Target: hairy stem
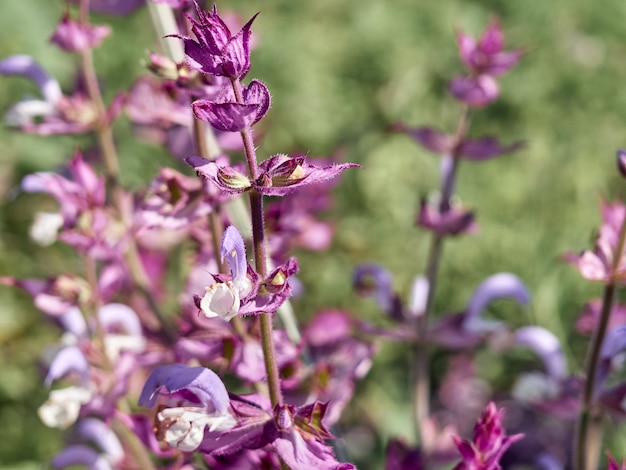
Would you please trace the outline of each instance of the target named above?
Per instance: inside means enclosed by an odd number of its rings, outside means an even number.
[[[271,313],[263,313],[260,317],[260,330],[262,347],[268,382],[268,386],[271,403],[275,406],[282,403],[282,396],[280,386],[280,380],[273,338],[273,319]],[[266,278],[268,273],[268,266],[266,250],[263,207],[263,196],[254,190],[249,192],[252,226],[253,244],[256,270],[262,279]],[[241,131],[248,170],[251,179],[256,179],[259,174],[255,149],[251,129],[247,128]],[[238,103],[243,103],[241,85],[238,79],[231,79],[234,94]]]
[[[586,377],[579,419],[574,444],[574,470],[590,470],[596,468],[600,453],[602,428],[602,411],[594,402],[594,394],[597,383],[597,375],[601,351],[608,328],[609,321],[616,294],[616,284],[614,277],[618,269],[622,256],[626,239],[626,216],[622,223],[618,242],[614,255],[611,273],[611,278],[604,288],[600,318],[596,326],[588,352],[588,357],[586,367]]]

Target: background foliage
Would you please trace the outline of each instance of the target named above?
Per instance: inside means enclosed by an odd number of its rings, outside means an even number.
[[[590,285],[558,260],[561,252],[589,247],[598,221],[598,200],[624,197],[623,182],[616,176],[613,157],[615,149],[626,145],[626,31],[626,2],[569,0],[510,2],[488,0],[432,2],[407,0],[378,1],[368,0],[264,1],[241,0],[217,3],[220,10],[233,9],[244,19],[261,10],[255,26],[259,39],[250,76],[262,79],[273,93],[273,107],[264,123],[266,136],[259,149],[261,157],[280,152],[304,151],[313,156],[334,155],[363,165],[365,169],[348,172],[336,189],[336,209],[327,216],[338,226],[333,248],[327,255],[300,253],[302,279],[307,293],[295,306],[303,318],[322,306],[342,307],[363,318],[383,323],[372,304],[353,295],[350,277],[355,265],[369,260],[383,264],[394,273],[396,289],[406,295],[412,278],[423,271],[430,237],[413,226],[419,197],[436,188],[438,159],[417,147],[406,136],[388,133],[388,126],[401,119],[409,125],[429,124],[452,131],[458,117],[458,107],[445,92],[448,78],[461,70],[455,43],[455,26],[479,34],[493,13],[499,17],[510,47],[526,47],[527,55],[501,82],[503,93],[499,104],[474,114],[470,135],[497,134],[506,142],[523,138],[528,146],[516,154],[483,164],[463,163],[457,193],[478,212],[480,234],[452,241],[445,245],[437,312],[460,310],[482,278],[499,271],[511,271],[524,279],[533,295],[530,306],[524,311],[505,303],[495,305],[491,313],[518,325],[535,323],[553,330],[570,349],[571,371],[580,371],[586,341],[572,333],[574,319],[585,301],[600,294],[600,286]],[[3,468],[39,468],[60,446],[58,432],[44,428],[34,411],[46,399],[37,362],[47,343],[57,336],[23,293],[0,287],[0,463]],[[0,275],[42,277],[73,269],[75,260],[63,246],[41,250],[28,239],[28,229],[35,207],[48,199],[18,194],[15,187],[27,172],[53,169],[68,159],[76,145],[89,146],[87,138],[27,136],[2,128],[0,134]],[[406,352],[386,343],[368,379],[361,386],[353,408],[382,431],[377,436],[364,429],[346,437],[349,448],[356,453],[361,446],[382,448],[382,438],[392,433],[409,433]],[[3,3],[0,9],[0,57],[23,52],[33,56],[70,89],[77,62],[46,42],[63,12],[63,1],[25,0]],[[115,33],[94,53],[107,98],[128,87],[141,72],[146,49],[157,47],[146,10],[125,18],[95,16],[94,23],[110,23]],[[146,183],[169,158],[162,149],[134,138],[124,117],[115,125],[123,168],[122,181],[133,188]],[[504,366],[509,358],[485,351],[478,357],[482,373],[495,387],[507,388],[512,382]],[[0,82],[0,112],[5,112],[14,100],[37,91],[23,79],[1,77]],[[380,468],[373,460],[360,468]]]

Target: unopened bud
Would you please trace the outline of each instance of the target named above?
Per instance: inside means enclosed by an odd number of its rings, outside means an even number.
[[[251,183],[249,179],[243,174],[237,171],[230,167],[225,167],[218,170],[217,177],[221,185],[225,186],[232,189],[239,190],[244,190],[251,187]]]
[[[265,282],[265,286],[268,292],[273,293],[277,293],[284,289],[287,279],[284,273],[279,269],[276,274],[270,279]]]
[[[306,171],[301,165],[297,165],[291,173],[282,175],[276,176],[272,178],[272,186],[279,187],[283,187],[292,185],[300,181],[306,177]]]
[[[157,54],[153,53],[149,53],[149,58],[147,64],[147,68],[156,75],[162,78],[173,80],[177,80],[179,75],[177,64],[172,60],[167,57]]]

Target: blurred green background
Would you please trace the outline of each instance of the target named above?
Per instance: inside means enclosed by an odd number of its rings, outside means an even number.
[[[580,372],[587,340],[572,333],[574,320],[585,301],[600,295],[601,287],[584,282],[573,269],[558,260],[561,253],[590,247],[599,220],[598,201],[624,197],[624,183],[615,171],[614,150],[626,144],[626,2],[566,0],[540,1],[452,0],[441,2],[407,0],[319,0],[307,2],[292,0],[218,1],[219,11],[234,10],[244,19],[261,10],[254,26],[260,41],[253,53],[250,76],[263,80],[272,91],[273,107],[263,123],[266,136],[259,146],[259,156],[303,150],[314,157],[340,153],[345,160],[362,164],[365,169],[346,172],[336,191],[336,207],[328,216],[338,227],[332,250],[324,256],[301,252],[301,278],[308,292],[295,306],[304,319],[321,306],[342,307],[365,319],[381,321],[372,303],[352,294],[350,273],[357,264],[373,260],[394,272],[396,289],[406,297],[413,277],[423,272],[430,236],[413,225],[419,197],[437,188],[438,160],[404,136],[386,132],[388,125],[400,120],[412,126],[427,124],[453,131],[460,108],[446,93],[448,78],[462,71],[455,43],[455,27],[479,35],[493,14],[499,16],[509,47],[524,47],[528,52],[519,65],[500,80],[503,95],[495,105],[473,113],[470,135],[496,134],[506,143],[521,139],[528,143],[524,150],[486,163],[462,163],[457,191],[461,200],[478,212],[479,234],[452,240],[445,245],[436,310],[443,313],[462,309],[475,287],[487,276],[500,271],[514,272],[525,281],[533,296],[526,310],[503,302],[492,307],[489,313],[518,325],[537,323],[555,332],[568,350],[571,372]],[[61,445],[60,433],[43,427],[35,410],[46,399],[38,359],[46,345],[58,337],[22,293],[0,286],[0,468],[31,469],[50,459]],[[68,160],[76,145],[88,145],[87,137],[36,137],[0,128],[0,275],[43,277],[78,267],[66,248],[41,249],[29,241],[27,234],[32,217],[49,199],[16,193],[18,182],[29,172],[52,169]],[[30,54],[70,89],[76,69],[76,58],[62,53],[47,42],[65,6],[60,0],[2,1],[0,20],[0,57],[21,53]],[[380,427],[381,436],[360,436],[380,453],[383,436],[410,433],[406,352],[400,345],[384,344],[369,379],[360,385],[355,407]],[[94,15],[94,22],[111,24],[114,32],[94,54],[107,98],[127,88],[141,72],[146,49],[158,48],[146,10],[124,18]],[[124,117],[115,126],[123,169],[123,183],[131,188],[145,184],[169,158],[159,147],[135,140]],[[31,83],[14,77],[0,77],[0,114],[19,98],[38,93]],[[509,387],[512,379],[505,373],[506,357],[485,351],[480,372],[497,387]],[[380,468],[380,462],[372,459],[361,468]],[[371,406],[384,411],[384,420]]]

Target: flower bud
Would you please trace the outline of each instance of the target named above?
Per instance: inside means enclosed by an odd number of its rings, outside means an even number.
[[[251,187],[251,183],[249,179],[243,174],[237,171],[230,167],[223,167],[218,170],[217,174],[217,178],[220,184],[234,190],[244,190]]]
[[[169,58],[155,53],[149,53],[149,58],[146,65],[149,70],[159,77],[172,80],[177,80],[179,75],[177,64]]]

